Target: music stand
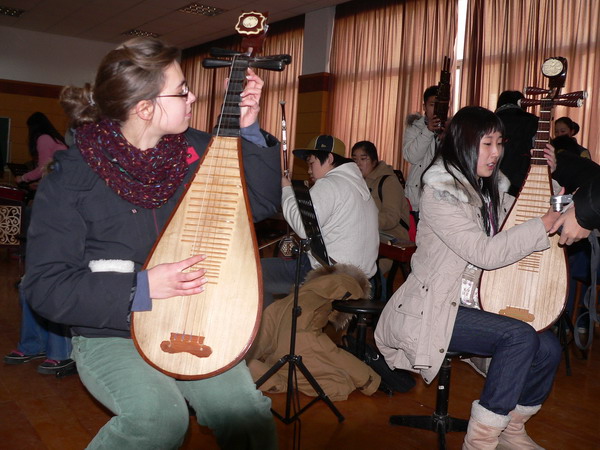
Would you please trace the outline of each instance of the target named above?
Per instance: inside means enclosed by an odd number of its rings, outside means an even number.
[[[311,406],[319,400],[323,400],[337,417],[339,422],[343,421],[344,417],[337,409],[302,361],[302,356],[295,354],[297,319],[301,313],[301,309],[298,305],[298,297],[300,281],[300,261],[304,253],[310,249],[314,257],[324,266],[331,265],[316,216],[308,188],[300,181],[294,180],[292,183],[307,238],[300,240],[299,248],[295,249],[297,256],[293,301],[290,343],[290,352],[281,358],[263,375],[256,382],[256,387],[259,387],[287,363],[288,367],[288,375],[285,412],[284,416],[272,409],[273,414],[285,424],[289,424],[293,422]],[[297,367],[316,392],[317,396],[292,416],[290,411],[294,393],[297,389],[294,384]]]

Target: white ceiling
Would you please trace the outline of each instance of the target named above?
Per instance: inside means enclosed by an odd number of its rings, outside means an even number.
[[[19,18],[0,15],[0,26],[9,27],[111,43],[120,43],[129,37],[121,34],[132,29],[138,29],[159,34],[160,38],[181,48],[186,48],[234,34],[234,27],[242,11],[257,11],[269,13],[268,23],[272,23],[343,2],[348,0],[258,0],[251,2],[244,0],[206,0],[194,2],[223,9],[226,13],[211,17],[183,13],[176,10],[193,2],[193,0],[0,0],[0,6],[25,10]]]

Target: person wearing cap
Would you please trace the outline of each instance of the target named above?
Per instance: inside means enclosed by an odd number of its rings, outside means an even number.
[[[309,191],[328,255],[336,263],[351,264],[361,269],[369,279],[375,275],[379,244],[378,211],[361,173],[354,161],[344,156],[345,148],[341,141],[329,135],[321,135],[314,139],[309,148],[293,150],[294,156],[307,160],[309,176],[316,181]],[[296,269],[296,260],[285,260],[278,258],[262,258],[264,302],[263,307],[267,307],[273,300],[273,294],[288,294],[294,285]],[[282,177],[282,208],[284,217],[290,226],[301,239],[306,235],[291,182],[287,177]],[[309,251],[300,262],[300,276],[301,282],[309,271],[321,265]]]

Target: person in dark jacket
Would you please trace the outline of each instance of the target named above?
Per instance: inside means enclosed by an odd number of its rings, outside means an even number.
[[[568,137],[572,139],[576,146],[578,155],[586,158],[591,159],[591,156],[589,150],[582,146],[578,144],[575,137],[580,130],[580,125],[568,117],[564,116],[554,121],[555,138],[564,136]]]
[[[277,448],[277,436],[268,398],[257,390],[244,361],[215,376],[197,380],[178,380],[155,369],[143,359],[131,340],[130,313],[151,310],[153,303],[168,302],[171,297],[197,294],[208,288],[202,255],[194,255],[184,260],[141,269],[179,199],[192,178],[211,136],[189,127],[192,105],[196,98],[189,88],[177,59],[180,52],[156,39],[134,38],[108,53],[100,64],[93,88],[87,83],[83,88],[68,86],[61,93],[61,103],[75,129],[75,145],[57,155],[55,169],[43,179],[38,190],[28,237],[26,274],[22,285],[34,310],[52,321],[72,325],[73,354],[81,380],[93,396],[116,415],[94,437],[88,448],[136,449],[157,448],[178,448],[184,440],[189,421],[188,401],[195,411],[198,422],[212,429],[221,448],[247,448],[264,449]],[[263,81],[249,69],[240,105],[240,123],[246,180],[254,221],[262,220],[276,212],[280,197],[280,157],[276,138],[258,129],[257,118]]]
[[[511,183],[508,193],[513,196],[517,196],[526,178],[530,165],[530,151],[533,147],[533,140],[537,131],[538,123],[538,118],[534,115],[525,111],[518,103],[525,96],[519,91],[503,91],[498,98],[496,113],[503,123],[504,127],[504,154],[500,166],[502,173],[507,176]]]
[[[600,229],[600,165],[591,160],[566,151],[560,152],[557,146],[557,170],[552,174],[555,180],[566,188],[566,192],[574,192],[573,199],[573,207],[568,208],[555,223],[551,232],[555,232],[561,228],[559,243],[569,245],[589,236],[591,230]]]

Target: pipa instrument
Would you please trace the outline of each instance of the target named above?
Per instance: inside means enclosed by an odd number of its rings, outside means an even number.
[[[244,356],[257,333],[262,306],[262,284],[258,251],[243,171],[239,125],[241,96],[248,67],[280,71],[292,60],[289,55],[257,57],[252,54],[259,46],[266,30],[266,16],[259,12],[243,13],[235,29],[248,37],[241,45],[249,50],[245,52],[217,49],[210,50],[213,57],[202,62],[204,67],[231,67],[225,99],[214,136],[205,152],[196,172],[166,225],[145,264],[145,269],[163,263],[180,261],[194,255],[205,254],[207,258],[189,270],[207,269],[205,291],[197,295],[155,300],[151,311],[133,312],[132,333],[136,347],[146,361],[159,370],[177,379],[200,379],[219,374],[237,364]]]
[[[546,330],[559,318],[564,308],[568,290],[568,270],[565,250],[558,245],[559,235],[550,236],[550,249],[534,252],[516,263],[494,270],[483,272],[479,290],[481,306],[483,310],[509,316],[527,322],[538,331]],[[553,193],[550,170],[544,157],[544,150],[549,142],[553,110],[554,105],[579,106],[586,93],[580,92],[560,95],[560,91],[565,82],[568,61],[560,56],[546,59],[541,71],[549,80],[549,89],[529,87],[525,90],[527,95],[545,95],[544,99],[521,99],[521,106],[541,105],[538,129],[533,146],[530,169],[522,187],[512,207],[501,228],[505,230],[546,213],[550,205],[549,201]]]

